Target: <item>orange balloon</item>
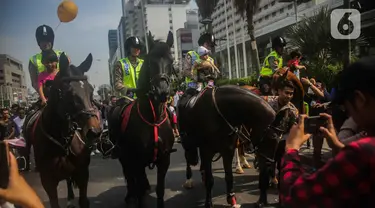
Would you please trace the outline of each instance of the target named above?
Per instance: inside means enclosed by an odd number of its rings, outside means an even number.
[[[57,12],[58,18],[59,18],[61,22],[65,22],[66,23],[71,21],[75,19],[78,13],[78,8],[76,4],[73,1],[69,0],[64,0],[63,3],[62,1],[58,7]]]

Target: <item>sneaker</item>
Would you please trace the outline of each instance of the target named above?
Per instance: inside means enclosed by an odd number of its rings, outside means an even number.
[[[96,149],[97,150],[94,150],[95,155],[96,154],[100,154],[100,151]]]
[[[93,152],[92,151],[90,155],[92,156],[95,156],[95,153]]]

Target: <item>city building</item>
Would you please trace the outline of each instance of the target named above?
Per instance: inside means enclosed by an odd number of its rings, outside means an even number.
[[[215,49],[220,55],[223,65],[222,72],[229,78],[237,78],[251,75],[255,70],[252,64],[250,53],[251,49],[250,38],[247,32],[247,23],[236,11],[232,4],[232,0],[219,0],[219,1],[212,15],[212,21],[213,31],[217,40],[218,45]],[[255,35],[257,43],[261,64],[265,57],[270,51],[272,38],[278,35],[282,35],[286,28],[292,25],[306,17],[311,17],[323,7],[334,8],[342,6],[343,0],[310,0],[306,2],[299,3],[297,7],[297,15],[296,15],[293,1],[284,3],[276,0],[261,0],[258,11],[254,16]],[[200,24],[200,30],[202,33],[205,29],[204,24]]]
[[[150,30],[155,39],[165,40],[169,31],[172,31],[174,35],[174,48],[172,48],[172,53],[177,62],[178,57],[178,53],[176,48],[177,42],[176,30],[184,27],[184,24],[187,20],[187,15],[186,11],[190,10],[189,1],[179,0],[150,0],[146,1],[136,0],[123,0],[123,13],[125,20],[125,38],[132,36],[137,36],[143,39]],[[145,42],[146,46],[148,44],[146,40]]]
[[[25,76],[25,72],[23,71],[23,67],[22,62],[6,54],[0,54],[0,104],[3,108],[5,106],[9,106],[12,104],[17,103],[21,103],[26,102],[27,96],[27,90]]]
[[[184,28],[181,28],[176,31],[176,35],[177,39],[176,38],[177,45],[176,43],[177,57],[177,66],[182,70],[183,60],[187,52],[188,52],[197,48],[198,46],[198,41],[200,34],[199,27],[198,14],[198,10],[187,10],[186,12],[187,20],[184,24]]]
[[[118,37],[117,30],[113,30],[113,29],[108,31],[108,38],[109,54],[110,59],[114,54],[115,53],[118,46],[118,39],[117,41]]]

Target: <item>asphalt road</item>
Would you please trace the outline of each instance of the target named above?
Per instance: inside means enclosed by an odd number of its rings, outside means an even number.
[[[90,167],[90,178],[88,195],[92,208],[113,208],[126,207],[123,199],[126,192],[126,188],[120,165],[118,161],[109,159],[105,160],[98,155],[93,157]],[[182,186],[185,180],[185,162],[181,145],[176,143],[175,147],[178,151],[172,154],[171,163],[166,179],[166,190],[165,199],[167,208],[188,208],[203,207],[205,196],[205,190],[200,180],[199,167],[194,167],[194,177],[195,187],[190,190],[185,190]],[[244,174],[240,175],[235,174],[235,190],[238,203],[242,205],[241,207],[246,208],[254,207],[254,203],[257,201],[259,192],[257,179],[258,173],[253,169],[247,169]],[[213,164],[215,182],[213,194],[214,207],[219,208],[228,207],[226,200],[224,173],[222,166],[222,162],[220,161]],[[48,198],[40,182],[39,175],[33,171],[29,173],[25,173],[25,177],[30,184],[45,203],[46,207],[50,207],[48,202]],[[146,200],[148,208],[156,208],[156,196],[155,192],[156,178],[156,170],[147,170],[148,177],[153,190]],[[67,199],[66,182],[61,182],[58,188],[60,203],[60,207],[66,207]],[[277,197],[277,190],[270,190],[268,201],[275,204]],[[75,190],[76,198],[79,190]],[[77,197],[74,204],[78,204]]]

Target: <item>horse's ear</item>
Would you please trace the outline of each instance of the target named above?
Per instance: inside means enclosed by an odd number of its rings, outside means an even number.
[[[59,69],[61,74],[63,75],[67,75],[69,66],[69,62],[70,64],[68,57],[64,54],[66,53],[62,53],[59,58]]]
[[[78,67],[81,71],[83,73],[89,72],[88,71],[91,67],[93,61],[93,57],[91,53],[87,56],[87,57]]]
[[[167,37],[167,39],[166,43],[168,44],[170,48],[172,47],[174,42],[173,34],[170,30]]]

